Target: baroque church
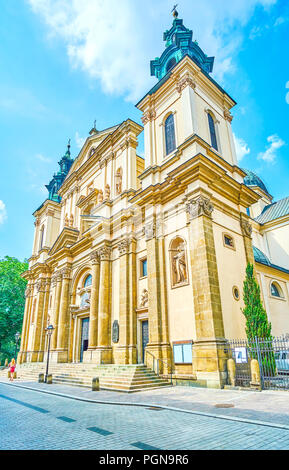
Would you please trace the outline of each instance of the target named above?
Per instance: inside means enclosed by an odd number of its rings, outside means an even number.
[[[174,377],[191,381],[198,380],[212,387],[222,387],[226,379],[226,340],[245,337],[245,319],[241,310],[243,306],[242,293],[247,263],[253,263],[263,302],[275,337],[289,332],[289,198],[274,202],[269,190],[257,175],[238,166],[231,126],[232,118],[231,110],[237,103],[212,77],[214,58],[206,56],[175,10],[172,27],[164,33],[165,49],[160,57],[150,62],[151,75],[156,76],[156,85],[135,105],[142,113],[142,125],[130,119],[104,130],[92,129],[76,159],[71,158],[70,145],[58,164],[60,168],[47,186],[49,196],[35,212],[35,237],[28,271],[22,276],[28,281],[22,335],[18,363],[46,363],[48,344],[46,332],[48,324],[54,327],[51,339],[50,360],[51,364],[145,364],[151,367],[154,360],[158,360],[160,374],[174,373]],[[138,155],[138,136],[144,131],[145,159]]]

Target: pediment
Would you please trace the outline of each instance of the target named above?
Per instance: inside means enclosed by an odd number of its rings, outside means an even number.
[[[71,228],[67,227],[64,227],[64,228],[56,240],[49,253],[50,256],[54,254],[61,249],[65,248],[69,248],[76,243],[79,237],[79,231],[76,229]]]

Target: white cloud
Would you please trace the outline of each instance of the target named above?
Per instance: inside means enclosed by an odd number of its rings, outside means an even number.
[[[261,160],[265,161],[269,163],[274,163],[277,157],[277,150],[286,144],[285,143],[277,134],[275,134],[268,137],[267,140],[269,144],[265,152],[262,152],[258,154],[258,159]]]
[[[1,199],[0,201],[0,225],[4,223],[7,218],[7,214],[6,207],[3,201]]]
[[[82,148],[86,140],[85,138],[80,137],[79,133],[77,131],[75,134],[75,139],[77,147],[80,149]]]
[[[52,160],[50,158],[46,157],[41,154],[37,154],[36,156],[36,160],[37,159],[45,163],[51,163]]]
[[[241,138],[238,138],[233,132],[233,136],[235,144],[236,153],[238,161],[241,161],[245,155],[249,154],[250,153],[250,149],[245,141]]]
[[[64,40],[70,61],[73,67],[82,69],[90,78],[100,81],[103,91],[107,93],[124,94],[130,100],[134,101],[142,97],[143,93],[156,81],[149,77],[149,61],[164,50],[162,39],[162,32],[170,27],[173,18],[170,16],[171,4],[168,0],[147,0],[143,2],[132,0],[45,0],[27,0],[35,14],[39,15],[48,28],[49,37]],[[243,29],[254,13],[255,8],[260,5],[267,9],[278,0],[217,0],[213,2],[209,0],[183,0],[179,10],[179,17],[184,19],[184,25],[194,28],[194,39],[198,40],[200,46],[208,55],[216,57],[214,76],[219,81],[228,73],[235,70],[234,59],[243,39]]]
[[[288,91],[285,97],[286,102],[289,104],[289,93]],[[285,88],[286,87],[287,90],[289,87],[289,80],[286,84]]]

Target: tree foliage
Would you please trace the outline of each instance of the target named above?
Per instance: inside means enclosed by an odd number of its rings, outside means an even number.
[[[243,286],[243,296],[245,307],[242,311],[246,319],[246,334],[249,342],[252,346],[251,356],[262,363],[263,371],[264,375],[275,375],[276,371],[276,367],[273,350],[271,330],[271,324],[268,320],[266,312],[262,304],[260,292],[260,287],[254,276],[254,270],[253,265],[249,263],[246,269],[246,277]],[[259,358],[257,352],[257,347],[259,351]]]
[[[28,265],[27,261],[22,262],[13,257],[7,256],[0,260],[0,359],[2,364],[6,357],[9,358],[15,354],[15,335],[17,331],[21,333],[25,304],[25,290],[27,281],[21,277],[21,274],[28,269]]]

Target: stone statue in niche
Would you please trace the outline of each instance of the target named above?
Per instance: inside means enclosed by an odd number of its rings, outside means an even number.
[[[64,223],[65,227],[69,227],[69,219],[68,214],[65,215],[65,219]]]
[[[103,191],[101,190],[99,190],[98,195],[98,202],[99,204],[103,202],[104,197],[103,196]]]
[[[144,289],[141,295],[140,304],[140,308],[144,308],[147,307],[148,301],[148,293],[147,289]]]
[[[122,193],[122,168],[119,168],[116,173],[116,194],[118,195]]]
[[[108,200],[110,199],[110,187],[108,183],[105,187],[105,199]]]
[[[69,226],[72,227],[73,227],[74,221],[74,217],[72,213],[70,216],[69,222]]]
[[[176,282],[177,284],[182,283],[187,281],[187,269],[186,260],[185,247],[184,243],[182,243],[178,245],[177,250],[177,254],[175,254],[173,258],[174,260],[174,265],[173,267],[176,274]]]
[[[112,333],[112,342],[114,343],[118,343],[119,341],[119,324],[118,320],[116,320],[113,322]]]

